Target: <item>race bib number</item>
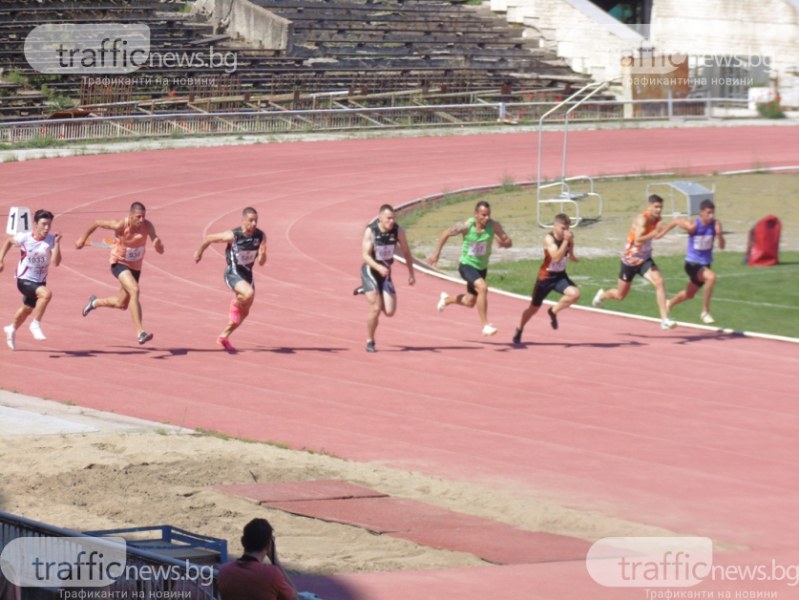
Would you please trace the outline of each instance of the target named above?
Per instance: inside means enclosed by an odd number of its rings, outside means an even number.
[[[376,260],[381,261],[387,261],[392,259],[394,255],[395,246],[393,244],[387,245],[375,246],[375,256]]]
[[[140,260],[143,258],[145,251],[145,246],[138,247],[132,247],[125,248],[125,260],[131,262],[135,262]]]
[[[697,236],[693,239],[694,249],[699,250],[708,250],[712,248],[714,235],[705,235],[703,236]]]
[[[240,250],[237,254],[237,260],[238,264],[247,266],[252,265],[255,261],[257,255],[257,251],[253,250]]]
[[[554,272],[561,272],[565,271],[567,262],[567,257],[564,256],[563,258],[557,261],[552,261],[549,266],[547,271]]]
[[[471,256],[482,256],[486,255],[487,249],[487,242],[480,242],[478,243],[470,243],[469,245],[468,254]]]

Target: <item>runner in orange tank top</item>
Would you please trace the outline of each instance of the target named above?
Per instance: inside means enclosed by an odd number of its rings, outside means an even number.
[[[634,277],[639,274],[652,283],[656,290],[656,299],[663,329],[672,329],[677,325],[669,319],[664,280],[652,257],[652,242],[663,237],[667,230],[661,220],[663,200],[660,196],[653,194],[648,198],[648,209],[635,217],[630,229],[622,257],[617,287],[606,291],[601,289],[596,293],[591,305],[598,308],[605,299],[623,301],[629,293]]]
[[[163,255],[164,249],[162,241],[157,235],[153,224],[145,218],[146,210],[142,203],[134,202],[130,208],[130,213],[127,217],[117,220],[96,220],[76,242],[76,249],[82,249],[91,235],[97,228],[113,230],[115,238],[111,248],[110,261],[112,274],[120,281],[120,289],[117,296],[99,299],[92,294],[82,312],[84,317],[93,310],[100,307],[109,307],[124,310],[129,308],[133,322],[137,332],[137,340],[140,345],[153,339],[153,334],[145,331],[142,322],[142,311],[139,296],[139,280],[148,236],[152,241],[156,252]]]

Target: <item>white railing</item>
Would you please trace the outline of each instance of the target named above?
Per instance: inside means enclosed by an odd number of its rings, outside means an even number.
[[[349,108],[314,110],[282,110],[212,113],[179,113],[8,122],[0,123],[0,144],[9,145],[24,144],[43,145],[51,141],[96,141],[162,137],[180,137],[194,135],[234,135],[296,133],[352,130],[458,126],[494,124],[498,122],[518,124],[534,124],[557,103],[550,102],[522,102],[514,103],[486,103],[403,107]],[[580,105],[567,112],[571,122],[688,118],[709,119],[720,115],[724,107],[745,108],[746,102],[723,99],[648,100],[627,102],[602,100],[582,102],[579,98]],[[634,117],[623,119],[625,105],[632,105]],[[560,124],[562,117],[553,115],[549,123]]]

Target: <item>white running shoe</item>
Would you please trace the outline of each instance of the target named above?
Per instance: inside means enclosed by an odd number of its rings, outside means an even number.
[[[441,292],[439,300],[437,305],[437,309],[440,313],[441,312],[445,309],[446,305],[446,299],[448,298],[448,294],[445,292]]]
[[[705,312],[703,311],[700,316],[701,321],[705,324],[709,325],[715,323],[715,320],[709,312]]]
[[[661,328],[662,329],[666,330],[673,329],[677,326],[676,322],[673,321],[667,318],[662,320],[660,324]]]
[[[492,336],[496,334],[498,330],[492,324],[488,324],[483,327],[482,332],[483,336]]]
[[[47,339],[42,330],[38,321],[34,321],[30,324],[29,329],[33,336],[35,340],[39,341],[43,341]]]
[[[6,335],[6,341],[8,346],[12,351],[15,350],[15,333],[16,331],[12,325],[10,325],[3,328]]]
[[[601,305],[602,301],[602,295],[604,294],[604,290],[603,289],[599,289],[597,293],[595,295],[592,301],[592,307],[597,308]]]

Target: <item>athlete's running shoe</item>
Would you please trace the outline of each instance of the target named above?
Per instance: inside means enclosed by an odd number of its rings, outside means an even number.
[[[361,285],[353,290],[353,295],[357,295],[364,294],[365,292],[365,290]]]
[[[366,352],[371,353],[377,352],[376,351],[375,342],[373,341],[368,341],[366,345]]]
[[[512,340],[514,345],[518,345],[522,343],[521,338],[522,334],[522,330],[518,328],[516,328],[515,333]]]
[[[603,289],[599,289],[597,293],[595,295],[593,299],[591,305],[595,308],[599,307],[602,303],[602,295],[604,294],[604,290]]]
[[[445,309],[446,305],[446,301],[449,295],[445,292],[441,292],[438,303],[437,304],[437,309],[440,313],[441,312]]]
[[[550,324],[553,330],[557,330],[559,326],[557,316],[557,314],[553,312],[551,306],[548,310],[548,314],[550,319]]]
[[[700,316],[701,321],[705,324],[709,325],[715,323],[715,320],[709,312],[705,312],[703,311]]]
[[[661,328],[661,329],[666,330],[673,329],[677,326],[676,322],[673,321],[667,318],[662,320],[660,324]]]
[[[240,309],[236,303],[235,299],[230,302],[229,319],[232,324],[236,325],[240,324],[241,320]]]
[[[93,295],[91,295],[88,300],[87,304],[84,307],[82,311],[82,316],[85,317],[93,310],[95,309],[94,303],[97,298]]]
[[[6,341],[8,346],[12,351],[15,350],[15,333],[16,331],[12,324],[3,328],[6,335]]]
[[[44,334],[38,321],[34,321],[30,324],[29,328],[35,340],[40,341],[46,340],[46,336]]]
[[[483,327],[482,332],[483,336],[492,336],[496,334],[498,330],[492,324],[488,324]]]
[[[226,351],[231,352],[236,352],[236,348],[231,344],[228,338],[222,337],[221,336],[216,339],[217,343],[221,345]]]
[[[153,339],[154,335],[154,334],[143,331],[138,335],[138,343],[141,345]]]

